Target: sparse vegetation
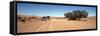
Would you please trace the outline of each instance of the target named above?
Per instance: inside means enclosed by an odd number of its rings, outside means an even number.
[[[23,22],[26,22],[26,20],[24,19],[20,20]]]
[[[45,16],[47,17],[43,16],[42,19],[43,20],[45,21],[50,19],[50,16]]]
[[[32,17],[32,19],[36,18],[37,17]]]
[[[43,16],[42,19],[44,21],[48,20],[47,19],[47,17]]]
[[[22,19],[22,17],[18,16],[17,18],[18,20]]]
[[[96,28],[95,25],[96,24],[96,16],[89,16],[89,17],[87,17],[88,16],[88,13],[85,12],[82,12],[80,13],[80,12],[73,12],[74,11],[64,14],[66,18],[62,17],[43,16],[41,17],[41,16],[29,16],[28,15],[27,16],[26,15],[24,16],[24,15],[17,16],[19,18],[17,19],[18,20],[17,26],[18,25],[18,28],[17,29],[19,29],[17,30],[19,34],[20,32],[40,32],[40,31],[53,31],[53,30],[60,30],[60,29],[63,30],[64,29],[64,30],[66,29],[66,30],[84,29],[85,28],[87,29],[88,28],[92,29],[92,28]],[[73,21],[76,20],[77,18],[87,18],[88,21]],[[68,19],[72,21],[69,21],[65,19]],[[81,19],[81,20],[84,20],[84,19]],[[27,31],[27,28],[29,31]],[[18,19],[20,19],[19,21]],[[76,17],[76,16],[78,16]],[[29,19],[31,19],[29,20]],[[49,28],[47,29],[47,28]],[[80,14],[81,14],[81,15]],[[79,16],[80,15],[80,16]]]
[[[50,16],[47,16],[48,20],[50,19]]]

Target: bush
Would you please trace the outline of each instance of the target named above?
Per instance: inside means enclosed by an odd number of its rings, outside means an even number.
[[[23,22],[26,22],[26,20],[24,19],[20,20]]]
[[[43,16],[42,19],[43,20],[45,21],[50,19],[50,16],[45,16],[47,17]]]
[[[18,16],[17,18],[18,20],[22,19],[22,17]]]
[[[50,16],[47,16],[48,19],[50,19]]]
[[[44,21],[48,20],[47,19],[47,17],[43,16],[42,19]]]

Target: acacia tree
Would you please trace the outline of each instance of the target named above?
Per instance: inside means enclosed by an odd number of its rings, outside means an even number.
[[[85,10],[81,12],[82,16],[81,14],[82,17],[80,18],[87,18],[88,14],[88,12],[86,12]]]
[[[66,13],[64,14],[65,18],[67,18],[75,20],[76,19],[73,13],[71,12]]]
[[[70,12],[66,13],[63,15],[67,18],[71,18],[69,17],[73,14]]]
[[[65,18],[68,18],[72,20],[76,20],[76,19],[80,20],[80,18],[87,18],[88,14],[89,13],[84,10],[75,10],[71,12],[69,12],[64,14]]]

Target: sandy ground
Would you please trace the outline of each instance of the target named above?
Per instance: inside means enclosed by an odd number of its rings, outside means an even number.
[[[80,21],[74,20],[60,19],[51,19],[46,21],[34,19],[28,20],[25,22],[18,21],[17,24],[18,22],[17,27],[17,31],[18,33],[29,32],[37,32],[50,31],[55,31],[68,30],[72,30],[85,29],[95,29],[96,27],[96,17],[89,17],[88,16],[87,21],[81,20]]]

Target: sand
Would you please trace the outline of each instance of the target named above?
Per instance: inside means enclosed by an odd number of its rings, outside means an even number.
[[[44,21],[40,19],[33,18],[33,19],[28,20],[25,22],[18,21],[17,24],[18,22],[17,27],[17,33],[30,32],[39,32],[52,31],[56,31],[67,30],[65,31],[69,30],[73,30],[86,29],[95,29],[96,27],[96,17],[95,16],[91,16],[86,19],[84,20],[69,20],[64,18],[60,19],[52,18],[50,20]],[[85,20],[86,20],[86,21],[85,22]]]

